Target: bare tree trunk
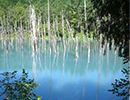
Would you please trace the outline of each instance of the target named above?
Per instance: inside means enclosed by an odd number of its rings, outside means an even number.
[[[65,68],[64,69],[65,65],[65,61],[66,51],[66,46],[65,39],[64,35],[65,37],[64,26],[64,13],[62,9],[62,32],[63,38],[62,36],[64,50],[63,57],[63,62],[62,66],[63,74],[64,76],[64,72]]]
[[[84,0],[84,12],[85,24],[84,31],[86,35],[87,29],[87,19],[86,6],[86,0]]]
[[[66,17],[67,29],[70,34],[72,31],[70,24],[67,18]]]
[[[41,36],[43,37],[41,37],[43,40],[44,32],[44,20],[42,15],[41,17],[41,24],[42,26],[40,32],[41,30]]]
[[[37,32],[38,36],[36,37],[40,38],[40,21],[41,21],[40,17],[38,17],[38,21],[37,28]]]
[[[6,34],[6,19],[4,15],[3,20],[3,24],[4,30],[4,34]]]
[[[44,36],[46,36],[46,23],[44,19]]]
[[[1,36],[4,32],[4,28],[3,21],[2,17],[0,17],[0,21],[1,25],[0,30],[1,34],[0,32]]]
[[[0,30],[0,41],[2,38],[3,29],[2,25],[3,27],[2,22],[2,18],[0,16],[0,25],[1,23]]]
[[[20,22],[20,39],[22,43],[23,40],[23,30],[22,19]]]
[[[62,29],[63,41],[64,39],[64,34],[65,36],[64,31],[64,18],[63,9],[62,12]]]
[[[9,26],[8,17],[7,15],[6,22],[6,32],[8,35],[9,31],[9,27],[8,29]]]
[[[58,17],[56,15],[56,21],[55,19],[56,23],[55,21],[56,25],[56,33],[58,36],[58,40],[59,38],[59,28],[58,21]]]
[[[51,30],[50,29],[50,1],[48,0],[48,29],[49,41],[50,41]]]
[[[56,36],[56,26],[55,28],[56,24],[54,20],[53,21],[53,35]]]
[[[55,22],[53,19],[53,49],[56,54],[56,30],[55,25],[56,27]]]
[[[85,22],[87,19],[87,17],[86,14],[87,16],[86,11],[86,0],[84,0],[84,10]]]
[[[32,37],[32,42],[33,54],[34,56],[34,54],[37,50],[37,36],[38,36],[36,32],[37,31],[36,26],[36,16],[35,12],[34,7],[30,5],[30,12],[31,10],[30,17],[31,26],[32,32],[31,30],[32,34],[31,33]]]
[[[17,22],[15,20],[14,25],[14,31],[15,33],[17,31],[16,27],[17,29]]]
[[[50,51],[50,56],[51,54],[51,31],[50,27],[51,29],[50,20],[50,0],[48,0],[48,33],[49,39]]]

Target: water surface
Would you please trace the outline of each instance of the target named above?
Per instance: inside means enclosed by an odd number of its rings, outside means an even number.
[[[122,58],[119,58],[116,51],[114,51],[114,49],[109,50],[107,47],[106,52],[106,53],[107,54],[103,55],[103,49],[100,48],[100,46],[99,42],[95,41],[90,41],[90,45],[89,47],[87,43],[75,42],[67,42],[66,40],[66,45],[64,46],[62,42],[58,42],[55,46],[55,51],[52,45],[51,47],[47,41],[40,41],[39,43],[37,52],[32,52],[32,46],[30,41],[25,41],[22,43],[17,42],[19,41],[13,40],[11,41],[0,41],[0,72],[11,71],[17,70],[18,71],[22,71],[23,68],[27,70],[29,72],[30,76],[34,78],[38,84],[38,86],[36,90],[35,90],[37,94],[41,96],[43,100],[121,100],[121,98],[111,94],[111,93],[107,90],[111,88],[111,83],[115,80],[113,79],[122,77],[121,69],[122,69],[123,65],[124,67]]]

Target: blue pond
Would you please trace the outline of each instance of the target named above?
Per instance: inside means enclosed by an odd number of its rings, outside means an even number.
[[[122,75],[121,70],[124,65],[123,64],[123,59],[119,57],[118,56],[117,51],[114,51],[114,49],[109,50],[106,45],[106,52],[105,56],[103,53],[103,49],[100,48],[100,46],[99,42],[95,41],[90,41],[89,46],[89,48],[87,43],[78,42],[70,41],[72,42],[66,41],[64,46],[62,42],[58,42],[55,46],[55,51],[53,46],[50,46],[48,42],[44,41],[40,41],[38,47],[37,51],[34,53],[32,49],[31,41],[24,41],[23,43],[19,43],[19,42],[15,40],[11,40],[10,42],[6,41],[0,41],[0,72],[11,71],[12,71],[16,70],[20,72],[23,68],[27,70],[30,76],[30,77],[34,78],[37,83],[38,83],[38,87],[36,88],[35,92],[42,97],[42,100],[121,100],[121,98],[114,95],[109,92],[108,93],[108,89],[111,89],[111,83],[115,80],[113,79],[122,77]]]

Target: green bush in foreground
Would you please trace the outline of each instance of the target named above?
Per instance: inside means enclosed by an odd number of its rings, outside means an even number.
[[[35,89],[37,85],[34,81],[34,79],[30,79],[28,78],[28,74],[23,68],[22,75],[18,77],[17,75],[17,71],[9,72],[5,72],[0,74],[0,96],[5,100],[41,100],[40,97],[39,97],[35,94],[33,90],[34,90],[34,87]]]
[[[123,68],[122,73],[124,74],[125,78],[115,79],[115,81],[116,82],[112,83],[112,86],[113,88],[107,91],[113,92],[112,93],[117,95],[118,96],[124,97],[123,98],[123,100],[129,100],[130,93],[129,89],[130,91],[130,83],[129,85],[130,79],[129,81],[130,68],[129,70],[130,67],[125,67],[127,68]]]

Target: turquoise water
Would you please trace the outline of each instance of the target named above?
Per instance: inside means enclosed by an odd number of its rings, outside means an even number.
[[[9,42],[7,41],[0,41],[0,72],[11,71],[17,70],[18,71],[22,71],[23,68],[27,70],[29,73],[31,77],[33,77],[38,84],[38,86],[36,90],[35,89],[36,93],[42,97],[42,100],[121,100],[121,98],[117,97],[109,92],[108,91],[111,87],[111,83],[113,82],[115,78],[119,78],[123,76],[122,75],[121,70],[124,65],[123,64],[123,59],[119,57],[118,56],[117,52],[112,49],[113,50],[106,49],[106,55],[103,55],[103,50],[100,49],[100,45],[99,42],[95,41],[91,41],[90,43],[90,47],[89,49],[87,43],[76,42],[72,41],[71,42],[67,41],[66,40],[66,44],[65,49],[62,42],[59,42],[55,45],[56,49],[55,47],[56,52],[54,52],[54,50],[53,46],[50,46],[48,42],[44,41],[40,41],[38,47],[37,51],[33,55],[31,42],[29,41],[25,41],[21,43],[15,40],[13,40]],[[90,52],[87,51],[90,50]]]

